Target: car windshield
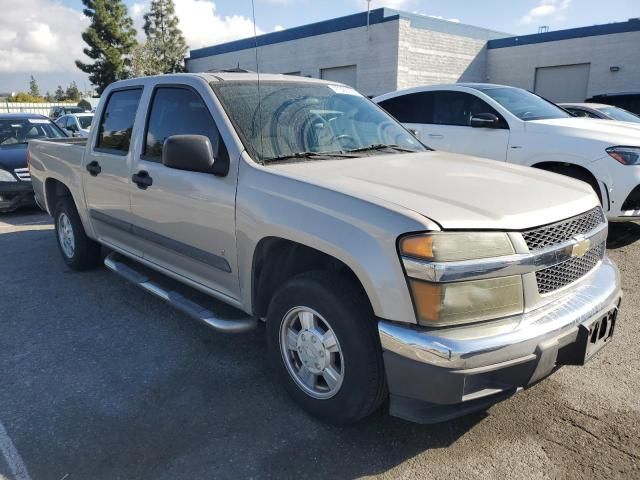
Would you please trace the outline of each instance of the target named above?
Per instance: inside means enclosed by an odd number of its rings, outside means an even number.
[[[319,159],[330,157],[365,155],[369,152],[387,151],[397,153],[428,150],[419,141],[395,120],[377,106],[350,87],[316,83],[290,82],[260,82],[259,90],[256,82],[226,82],[212,83],[212,87],[220,99],[250,154],[257,160],[264,163],[278,159],[298,160]]]
[[[640,123],[640,117],[629,112],[623,109],[616,107],[608,106],[606,107],[596,107],[596,109],[600,111],[609,117],[615,120],[621,121],[628,122]]]
[[[4,146],[18,144],[26,144],[30,140],[42,138],[62,138],[66,136],[60,129],[49,120],[44,118],[16,118],[14,119],[0,119],[0,146]]]
[[[88,129],[91,125],[93,119],[93,115],[89,116],[78,116],[77,118],[79,122],[82,129]]]
[[[485,88],[479,89],[484,93],[496,101],[514,115],[524,121],[564,118],[571,118],[570,114],[552,103],[532,93],[522,89],[509,87],[499,87],[495,88]]]

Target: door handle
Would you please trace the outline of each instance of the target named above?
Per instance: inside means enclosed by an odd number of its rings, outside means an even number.
[[[86,165],[86,170],[94,177],[101,173],[101,168],[98,162],[97,161],[93,161]]]
[[[431,138],[438,139],[442,139],[443,137],[443,135],[441,134],[429,134],[428,136]]]
[[[147,171],[142,170],[132,176],[132,181],[137,184],[138,188],[143,189],[143,190],[147,188],[153,184],[153,180],[149,175]]]

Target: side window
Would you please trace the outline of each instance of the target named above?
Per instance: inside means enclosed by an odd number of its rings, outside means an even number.
[[[172,135],[187,134],[204,135],[210,139],[215,159],[214,170],[220,168],[219,173],[226,172],[226,162],[228,162],[228,153],[217,128],[202,98],[194,91],[188,88],[172,87],[157,87],[154,93],[147,128],[146,138],[143,153],[145,159],[155,161],[161,160],[164,141]]]
[[[430,92],[418,92],[398,96],[383,101],[378,104],[398,120],[403,123],[415,123],[420,124],[429,123],[433,123],[433,94]]]
[[[124,155],[128,152],[137,109],[142,92],[142,88],[117,91],[113,92],[109,97],[99,125],[98,137],[96,145],[96,149],[103,149],[111,151],[118,154]]]
[[[68,116],[66,122],[66,127],[70,127],[72,128],[76,127],[76,122],[74,117],[70,116]]]
[[[465,126],[470,126],[470,120],[472,116],[482,113],[490,113],[495,115],[501,120],[502,128],[508,128],[506,122],[497,111],[483,100],[473,95],[464,92],[448,91],[440,91],[434,93],[433,106],[434,123],[442,125]]]

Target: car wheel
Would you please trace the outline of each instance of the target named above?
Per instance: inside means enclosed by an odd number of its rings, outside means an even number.
[[[329,272],[320,271],[302,274],[290,280],[276,293],[269,307],[266,332],[270,359],[281,381],[292,398],[307,412],[330,423],[341,424],[352,423],[374,412],[387,396],[381,348],[378,335],[376,322],[367,299],[346,277]]]
[[[100,244],[87,237],[74,203],[71,197],[64,197],[57,202],[54,215],[56,236],[59,248],[63,258],[68,266],[75,270],[86,270],[96,267],[100,262]]]

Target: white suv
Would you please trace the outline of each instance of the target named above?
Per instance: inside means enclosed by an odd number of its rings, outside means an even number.
[[[597,193],[610,220],[640,219],[640,126],[609,121],[574,117],[552,103],[523,89],[499,85],[467,83],[413,88],[390,93],[372,99],[415,132],[423,142],[436,149],[535,167],[563,174],[589,183]]]

